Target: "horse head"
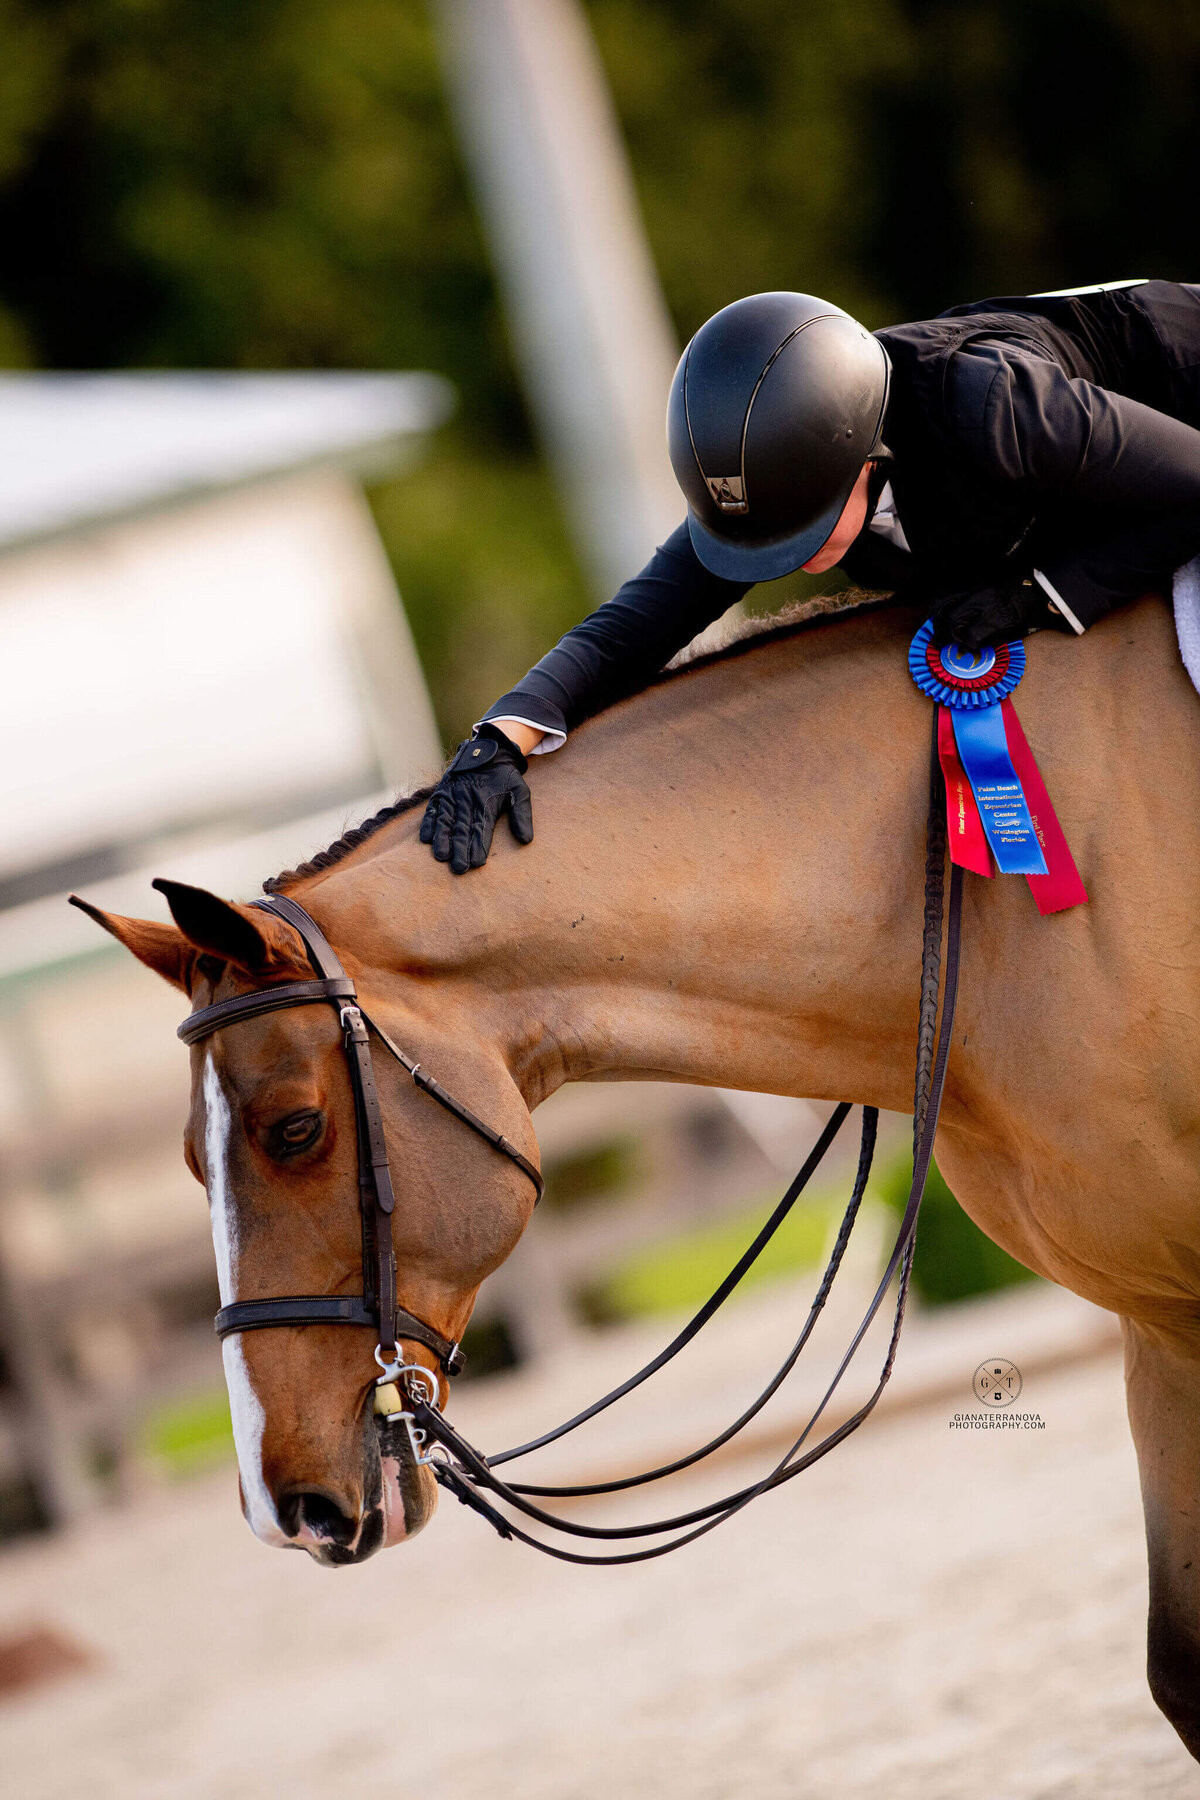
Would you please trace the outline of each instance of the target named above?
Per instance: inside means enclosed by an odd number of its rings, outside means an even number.
[[[356,1296],[364,1291],[356,1103],[336,1008],[313,1003],[234,1022],[193,1046],[191,1104],[185,1135],[185,1159],[208,1195],[222,1306],[280,1296]],[[233,1333],[224,1338],[223,1351],[245,1517],[264,1543],[305,1549],[327,1567],[355,1562],[418,1533],[435,1511],[437,1487],[428,1468],[417,1464],[409,1434],[375,1410],[377,1369],[367,1328],[309,1324]],[[530,1215],[533,1193],[529,1179],[428,1102],[390,1059],[375,1056],[374,1067],[396,1190],[392,1229],[400,1305],[452,1342],[461,1337],[482,1280],[508,1255]],[[174,924],[120,917],[77,903],[139,959],[190,997],[194,1009],[314,976],[303,943],[284,921],[182,884],[160,881]],[[439,1071],[452,1070],[457,1092],[508,1137],[522,1144],[533,1139],[528,1113],[504,1065],[467,1033],[455,1034],[409,1012],[346,959],[365,1002]],[[428,1368],[437,1391],[446,1393],[436,1356],[422,1344],[404,1344],[405,1359]]]

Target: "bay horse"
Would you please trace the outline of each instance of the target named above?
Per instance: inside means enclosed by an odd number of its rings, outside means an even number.
[[[333,944],[382,1027],[530,1158],[537,1157],[530,1111],[568,1080],[666,1079],[907,1110],[916,1024],[930,712],[906,674],[906,647],[919,620],[904,608],[863,606],[836,618],[760,632],[629,697],[578,729],[565,752],[532,763],[537,837],[519,850],[502,829],[485,867],[456,879],[417,842],[422,795],[400,802],[273,886],[301,901]],[[1150,1568],[1149,1677],[1157,1703],[1200,1759],[1200,929],[1200,705],[1180,664],[1168,608],[1150,598],[1103,620],[1078,641],[1044,633],[1031,640],[1018,708],[1092,899],[1086,907],[1040,919],[1023,880],[967,878],[962,989],[938,1145],[939,1164],[959,1200],[984,1231],[1029,1268],[1122,1316],[1129,1411],[1142,1480]],[[258,1017],[196,1046],[185,1156],[209,1195],[223,1300],[355,1291],[361,1279],[354,1115],[337,1019],[326,1005]],[[437,1489],[426,1468],[378,1454],[365,1332],[313,1327],[236,1335],[224,1343],[245,1514],[260,1539],[345,1564],[415,1534],[433,1513]],[[389,1059],[375,1058],[398,1195],[393,1227],[401,1303],[452,1340],[461,1335],[480,1284],[513,1250],[533,1207],[529,1178],[421,1096]],[[311,973],[295,933],[279,919],[167,882],[173,925],[91,913],[196,1006]]]

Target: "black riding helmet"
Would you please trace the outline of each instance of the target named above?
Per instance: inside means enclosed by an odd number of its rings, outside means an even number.
[[[667,419],[669,449],[676,477],[688,502],[690,538],[701,561],[714,575],[752,584],[788,574],[815,556],[831,535],[865,462],[884,451],[880,439],[890,380],[890,362],[882,345],[848,314],[824,301],[800,293],[772,292],[744,298],[719,311],[696,333],[681,358],[671,389]]]

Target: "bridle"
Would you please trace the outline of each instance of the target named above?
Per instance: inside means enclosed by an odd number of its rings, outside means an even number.
[[[952,865],[948,910],[944,905],[945,805],[935,726],[931,754],[920,1009],[914,1106],[913,1175],[896,1241],[875,1292],[827,1389],[799,1435],[767,1475],[752,1485],[683,1514],[645,1524],[604,1527],[584,1525],[540,1509],[534,1499],[574,1499],[629,1490],[692,1467],[730,1442],[760,1412],[790,1373],[812,1334],[840,1267],[871,1174],[878,1110],[864,1106],[858,1165],[850,1200],[802,1330],[777,1373],[741,1416],[708,1443],[666,1465],[613,1481],[569,1487],[507,1483],[494,1471],[569,1434],[642,1384],[681,1352],[725,1302],[780,1228],[849,1115],[850,1103],[838,1104],[808,1158],[756,1238],[711,1296],[668,1346],[634,1375],[564,1423],[525,1444],[486,1458],[455,1430],[440,1411],[436,1381],[424,1364],[404,1362],[397,1344],[404,1339],[430,1349],[446,1376],[460,1373],[465,1362],[460,1346],[398,1304],[391,1227],[394,1197],[370,1048],[371,1032],[422,1090],[527,1174],[540,1201],[545,1184],[533,1163],[430,1076],[361,1008],[353,982],[313,918],[293,899],[276,894],[253,904],[292,925],[302,939],[318,979],[255,990],[195,1011],[178,1029],[189,1046],[226,1027],[285,1008],[324,1002],[337,1007],[356,1105],[364,1293],[353,1296],[291,1296],[228,1304],[215,1316],[218,1335],[273,1327],[337,1324],[376,1327],[377,1390],[397,1383],[408,1405],[390,1416],[406,1426],[414,1460],[501,1533],[561,1560],[589,1564],[631,1563],[663,1555],[706,1534],[757,1498],[801,1473],[850,1435],[874,1409],[892,1373],[908,1295],[919,1210],[927,1181],[944,1087],[957,998],[961,937],[962,869]],[[878,1381],[865,1402],[815,1444],[808,1444],[896,1278],[897,1288],[892,1328]],[[671,1537],[648,1547],[607,1555],[590,1555],[561,1548],[520,1528],[484,1495],[489,1494],[533,1522],[589,1541]],[[941,972],[944,914],[948,914],[944,983]]]
[[[293,1296],[238,1302],[221,1307],[214,1324],[219,1337],[250,1330],[305,1325],[374,1326],[379,1334],[375,1356],[386,1381],[395,1380],[401,1370],[420,1366],[403,1364],[396,1348],[402,1338],[431,1350],[446,1375],[460,1374],[466,1362],[460,1346],[398,1304],[391,1225],[394,1197],[383,1122],[370,1051],[371,1031],[410,1075],[415,1085],[515,1164],[531,1179],[539,1202],[545,1189],[539,1170],[518,1149],[451,1094],[393,1041],[359,1004],[355,985],[317,924],[303,908],[287,896],[274,895],[253,904],[291,925],[301,938],[318,979],[260,989],[198,1009],[179,1026],[177,1035],[189,1046],[209,1038],[215,1031],[277,1011],[315,1003],[332,1004],[338,1011],[356,1106],[359,1203],[362,1223],[363,1294],[351,1296]]]

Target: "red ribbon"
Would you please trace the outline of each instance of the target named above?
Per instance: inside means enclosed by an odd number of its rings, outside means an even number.
[[[1011,700],[1001,701],[1008,751],[1028,804],[1035,830],[1046,861],[1048,874],[1026,876],[1039,913],[1044,916],[1088,902],[1087,894]],[[983,876],[993,877],[995,869],[976,801],[959,757],[949,708],[938,706],[938,754],[946,785],[948,832],[952,862]]]
[[[990,877],[995,874],[995,867],[973,791],[959,757],[950,709],[939,705],[937,709],[939,759],[946,785],[947,807],[947,825],[952,862],[980,875]]]

